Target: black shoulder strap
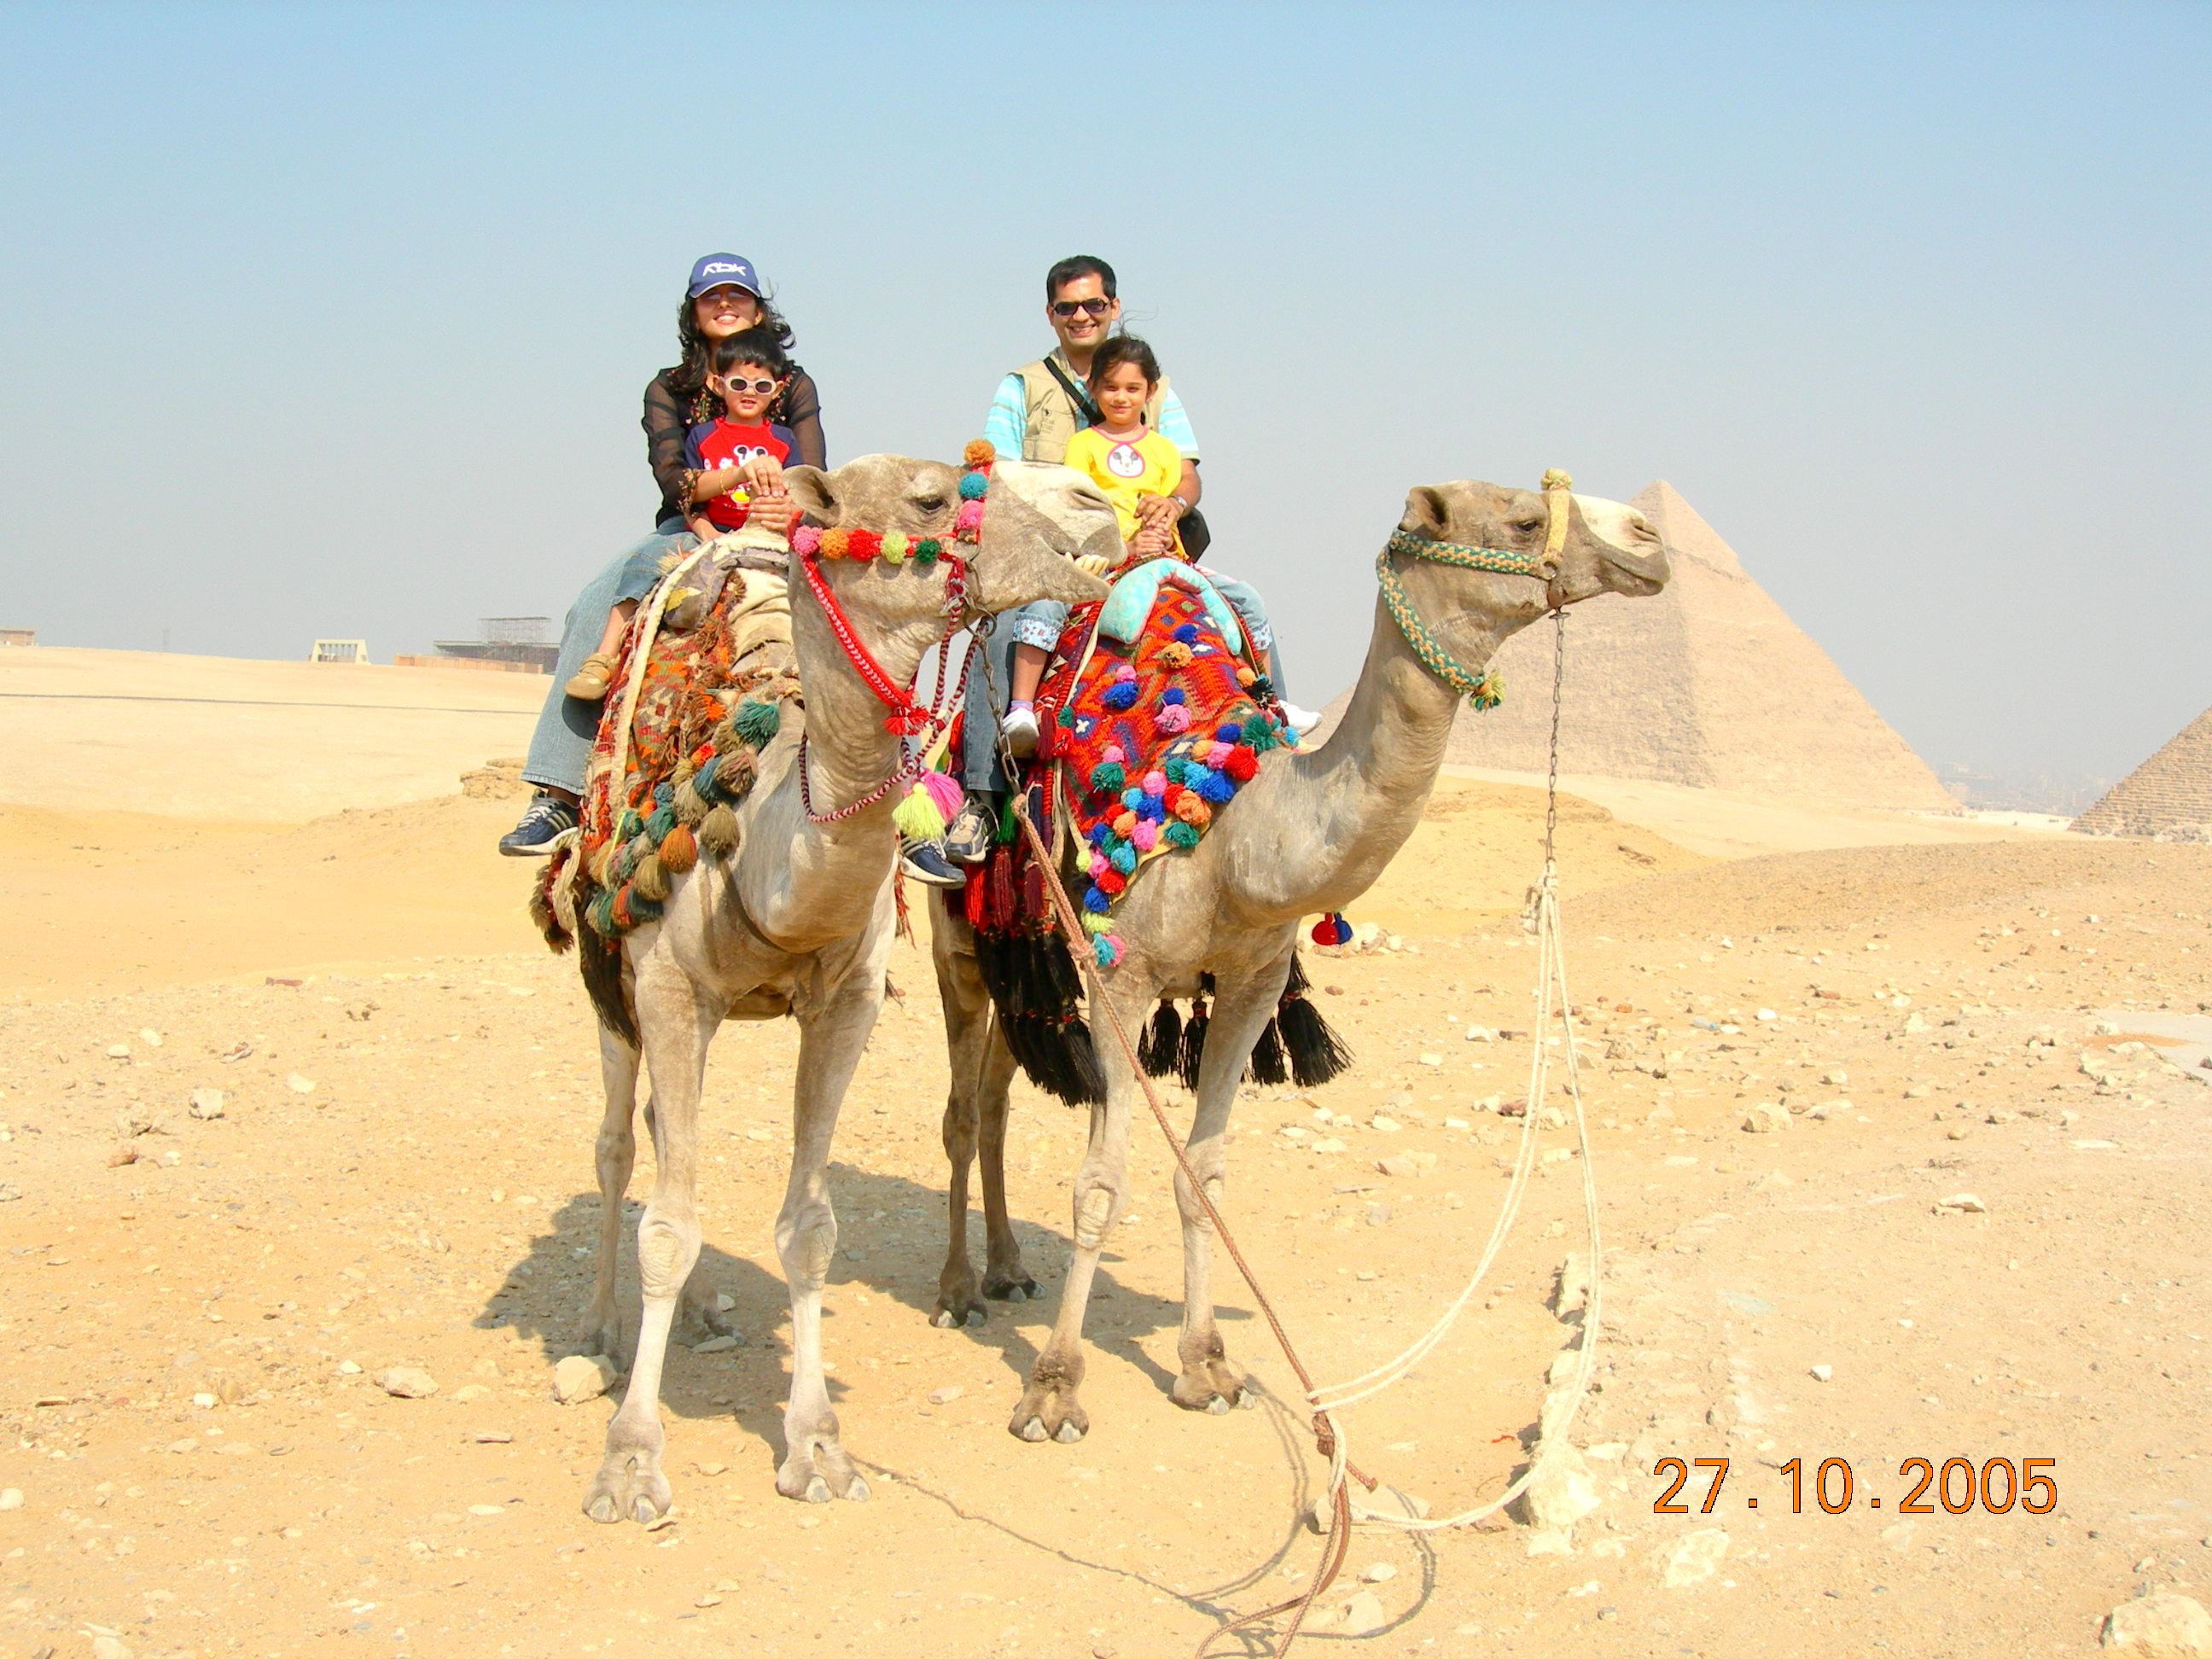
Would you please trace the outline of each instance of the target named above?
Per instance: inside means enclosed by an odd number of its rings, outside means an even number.
[[[1078,414],[1086,424],[1097,424],[1101,417],[1099,410],[1085,387],[1070,377],[1050,356],[1043,360],[1044,365],[1070,398]]]

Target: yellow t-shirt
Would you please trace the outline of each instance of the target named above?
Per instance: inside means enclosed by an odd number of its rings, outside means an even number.
[[[1174,443],[1151,429],[1132,442],[1109,438],[1097,428],[1085,428],[1069,440],[1064,463],[1090,477],[1104,493],[1115,508],[1125,543],[1140,524],[1135,507],[1139,494],[1171,495],[1181,480],[1182,453]],[[1182,556],[1179,532],[1175,550]]]

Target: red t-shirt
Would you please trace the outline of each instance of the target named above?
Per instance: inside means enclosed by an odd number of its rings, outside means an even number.
[[[746,426],[724,418],[695,426],[687,436],[687,465],[702,471],[739,466],[757,456],[769,455],[788,466],[797,453],[795,435],[786,427],[765,422]],[[749,495],[741,488],[702,504],[705,516],[719,529],[727,531],[743,527],[750,505]]]

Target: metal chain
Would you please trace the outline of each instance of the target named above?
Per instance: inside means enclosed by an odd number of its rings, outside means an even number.
[[[1558,805],[1558,792],[1567,611],[1563,605],[1553,611],[1555,624],[1555,650],[1544,852],[1544,860],[1547,871],[1553,862]]]

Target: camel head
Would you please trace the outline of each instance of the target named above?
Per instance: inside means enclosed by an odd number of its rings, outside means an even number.
[[[1067,467],[1000,461],[993,468],[979,543],[963,550],[969,562],[969,602],[976,610],[994,613],[1044,598],[1073,605],[1103,598],[1106,585],[1077,568],[1073,559],[1090,553],[1118,559],[1121,546],[1112,507],[1091,483]],[[861,457],[830,471],[800,465],[785,471],[786,487],[808,518],[817,525],[941,538],[950,544],[961,502],[959,468],[893,454]],[[917,605],[926,609],[941,602],[941,584],[911,583]],[[899,581],[900,572],[878,564],[880,580]]]
[[[1656,593],[1669,578],[1666,550],[1644,514],[1623,503],[1571,493],[1563,499],[1568,519],[1565,538],[1549,575],[1511,574],[1465,568],[1396,553],[1389,556],[1409,599],[1438,637],[1473,663],[1482,662],[1504,637],[1550,611],[1609,592],[1635,598]],[[1546,493],[1463,480],[1410,490],[1399,530],[1413,538],[1544,559],[1552,519]]]

